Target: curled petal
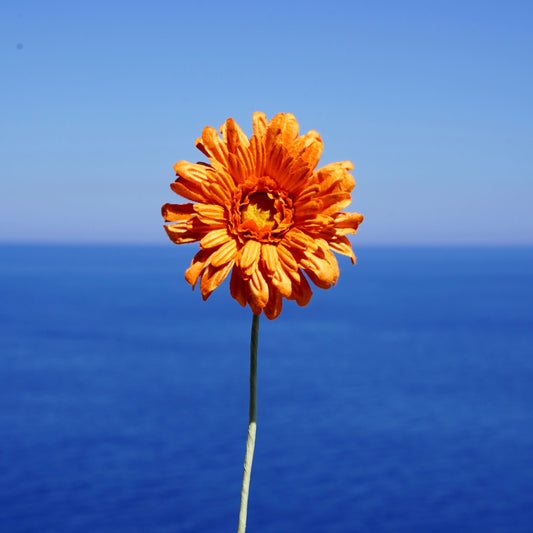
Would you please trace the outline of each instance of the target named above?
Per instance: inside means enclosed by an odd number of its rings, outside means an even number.
[[[325,215],[332,215],[338,212],[348,206],[351,202],[351,197],[349,193],[343,192],[335,193],[320,198],[322,205],[322,213]]]
[[[298,223],[304,223],[309,218],[316,218],[316,216],[323,212],[321,199],[310,199],[307,203],[295,206],[295,218]]]
[[[254,134],[258,137],[262,137],[266,132],[268,125],[268,121],[267,121],[265,113],[261,112],[254,112],[252,116],[253,120],[253,128]]]
[[[310,200],[314,199],[318,195],[320,191],[320,185],[316,182],[311,182],[299,193],[295,201],[295,206],[299,206],[305,204]]]
[[[276,270],[272,278],[272,283],[279,293],[283,296],[287,298],[291,297],[292,289],[292,284],[291,280],[282,266],[280,261],[277,266]]]
[[[206,201],[200,185],[196,183],[192,182],[188,182],[182,179],[183,178],[178,178],[175,182],[171,183],[170,187],[175,193],[187,199],[192,201],[201,202]]]
[[[200,183],[209,181],[208,173],[210,167],[206,165],[196,164],[190,163],[186,161],[178,161],[174,166],[174,170],[178,176],[190,182],[196,183],[200,184]]]
[[[165,221],[170,222],[178,222],[189,221],[195,215],[194,204],[189,203],[187,204],[171,204],[167,203],[162,206],[162,215]]]
[[[323,145],[322,141],[318,132],[311,130],[306,134],[296,139],[290,146],[290,154],[304,161],[312,171],[317,165],[320,159],[322,153]]]
[[[352,264],[355,264],[356,258],[354,254],[350,243],[348,239],[344,236],[336,236],[335,239],[329,242],[329,246],[333,251],[341,254],[350,257]]]
[[[259,268],[256,268],[253,272],[251,277],[249,281],[250,293],[250,301],[259,309],[263,309],[267,305],[269,298],[269,290],[268,285],[264,276]]]
[[[359,225],[360,225],[364,218],[364,216],[358,213],[339,213],[334,216],[334,222],[336,230],[339,235],[351,234],[355,234]]]
[[[230,153],[238,154],[240,147],[249,147],[249,142],[248,138],[241,129],[235,122],[231,117],[219,128],[223,136],[223,141],[225,142]]]
[[[345,192],[350,193],[356,185],[353,176],[348,172],[354,168],[350,160],[338,163],[332,163],[321,168],[316,171],[317,178],[321,185],[321,190],[325,193]]]
[[[226,145],[220,137],[215,129],[211,127],[205,127],[202,133],[201,145],[209,157],[214,159],[223,164],[226,164],[228,159],[228,150]]]
[[[267,304],[264,309],[265,316],[270,320],[277,318],[281,312],[282,308],[282,295],[277,291],[271,291],[269,300]]]
[[[334,224],[334,219],[330,216],[318,214],[312,217],[306,218],[300,223],[300,227],[307,233],[314,236],[320,236],[327,240],[336,235]]]
[[[299,129],[298,123],[293,115],[289,113],[280,113],[273,117],[268,126],[268,128],[273,136],[279,136],[278,142],[288,145],[298,137]]]
[[[164,226],[166,232],[169,237],[174,243],[178,244],[182,244],[194,242],[201,240],[206,234],[194,230],[184,224],[170,224]]]
[[[300,278],[298,282],[293,282],[293,291],[290,299],[295,300],[299,306],[304,306],[308,304],[310,300],[312,295],[312,291],[307,280],[304,275],[300,273]]]
[[[233,265],[233,261],[224,266],[219,268],[210,263],[202,274],[200,285],[203,300],[205,301],[227,276]]]
[[[234,267],[232,273],[230,281],[230,292],[232,297],[243,307],[245,307],[248,301],[250,292],[249,289],[248,282],[243,279],[242,271],[238,267]]]
[[[286,245],[282,242],[277,248],[279,260],[280,260],[283,268],[289,275],[293,274],[298,271],[298,263],[293,254],[291,250],[288,249]]]
[[[315,253],[311,253],[307,254],[305,259],[302,261],[302,265],[305,269],[306,274],[312,273],[320,283],[315,283],[314,279],[310,280],[317,285],[322,288],[328,289],[335,284],[339,276],[339,266],[335,257],[329,250],[324,250],[320,249]]]
[[[302,262],[302,265],[306,273],[315,284],[321,288],[327,289],[336,283],[339,275],[338,263],[337,262],[334,255],[329,251],[324,251],[320,250],[316,253],[308,254]]]
[[[200,276],[206,267],[209,263],[211,252],[208,250],[200,250],[194,257],[189,268],[185,273],[185,278],[188,283],[194,288]]]

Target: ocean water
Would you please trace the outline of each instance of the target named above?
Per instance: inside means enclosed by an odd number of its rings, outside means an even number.
[[[277,321],[261,320],[258,365],[258,428],[248,515],[249,533],[326,533],[532,532],[533,524],[533,248],[382,248],[360,247],[357,266],[340,257],[341,276],[335,289],[317,290],[305,309],[288,303]],[[182,279],[196,247],[163,247],[89,246],[0,246],[0,529],[1,533],[221,532],[236,531],[247,425],[250,313],[230,298],[227,282],[206,303]]]

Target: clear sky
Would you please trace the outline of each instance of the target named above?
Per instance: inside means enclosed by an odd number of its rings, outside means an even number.
[[[107,1],[3,0],[0,5],[0,241],[166,243],[159,207],[165,202],[181,203],[168,186],[175,178],[172,167],[177,160],[202,160],[193,143],[205,125],[217,127],[230,115],[250,134],[252,113],[260,109],[270,117],[280,111],[294,113],[303,131],[318,130],[325,144],[321,164],[348,159],[354,163],[356,183],[351,208],[367,216],[353,244],[533,244],[533,3],[529,1],[290,1]]]

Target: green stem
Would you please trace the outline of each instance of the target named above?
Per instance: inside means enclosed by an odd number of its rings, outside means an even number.
[[[256,386],[257,376],[257,351],[258,347],[259,315],[254,314],[252,323],[250,349],[250,386],[249,409],[249,420],[243,479],[241,494],[241,500],[239,518],[238,533],[245,533],[246,528],[248,497],[249,491],[251,470],[255,445],[257,408],[257,390]]]

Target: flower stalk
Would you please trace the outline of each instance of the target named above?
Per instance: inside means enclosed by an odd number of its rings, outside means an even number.
[[[259,314],[254,314],[252,323],[250,349],[250,383],[249,406],[249,420],[242,487],[238,529],[238,533],[245,533],[246,527],[248,499],[252,464],[255,445],[256,431],[257,405],[257,352],[258,348]]]

